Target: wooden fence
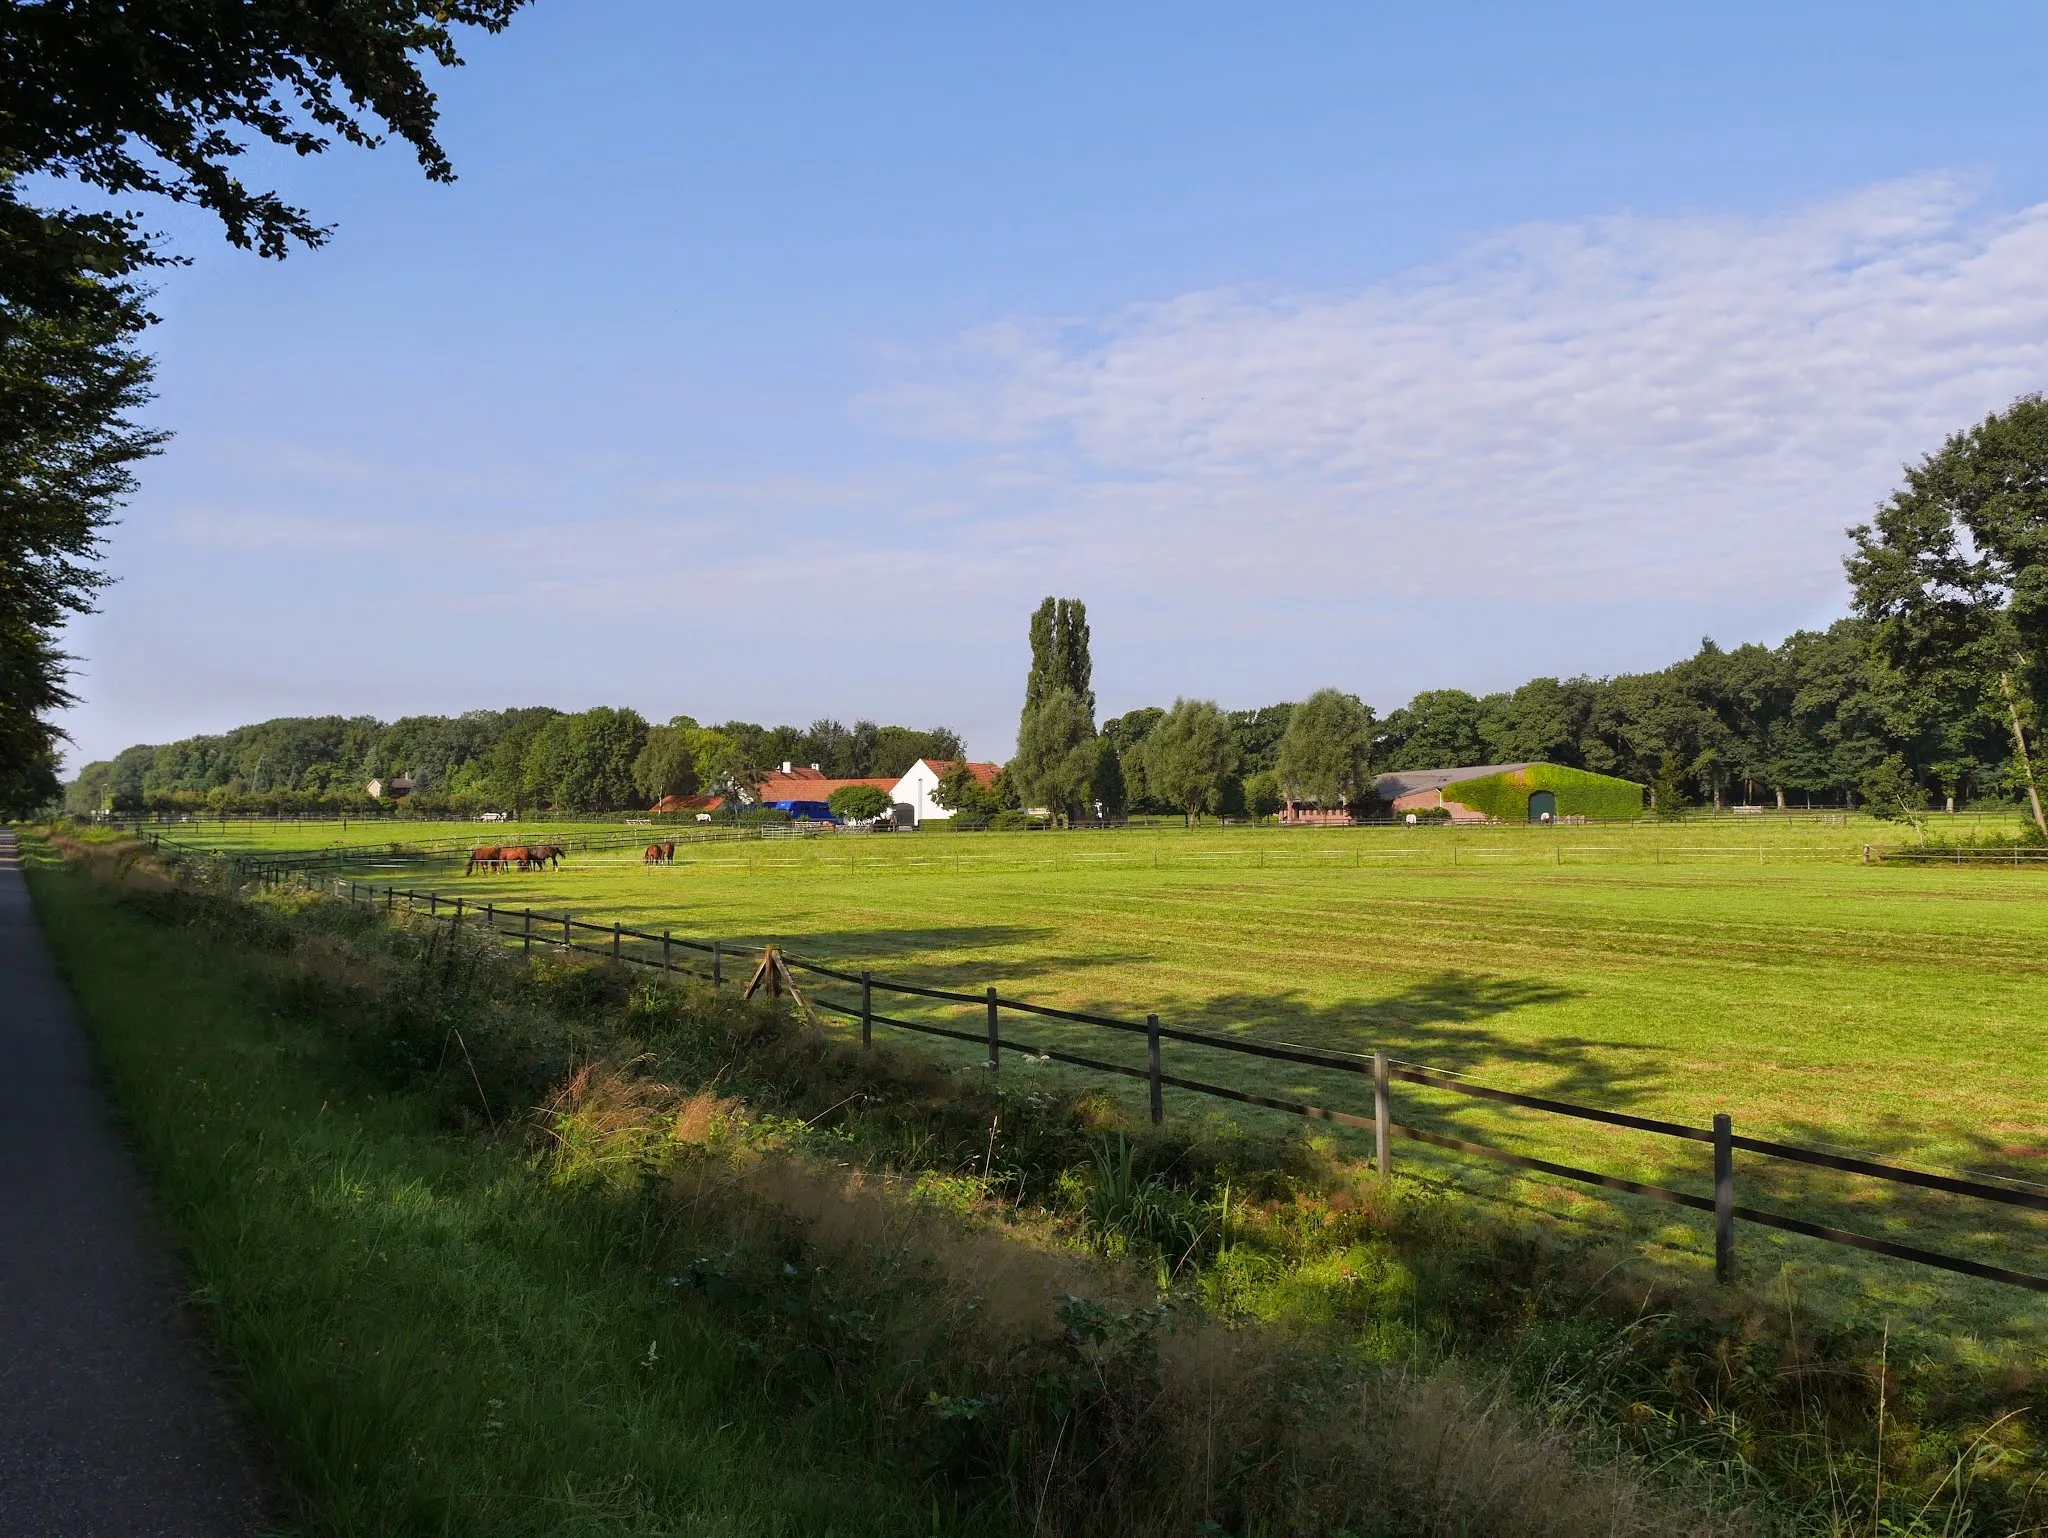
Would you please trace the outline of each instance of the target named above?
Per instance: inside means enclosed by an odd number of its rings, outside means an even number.
[[[1164,1025],[1154,1013],[1141,1022],[1006,998],[993,986],[974,994],[904,983],[779,952],[787,967],[858,990],[858,1004],[815,995],[810,1003],[859,1024],[862,1045],[870,1045],[877,1025],[984,1047],[988,1071],[999,1072],[1004,1051],[1146,1082],[1152,1122],[1163,1120],[1163,1089],[1171,1088],[1373,1133],[1376,1172],[1391,1173],[1393,1139],[1402,1138],[1551,1177],[1700,1211],[1712,1217],[1717,1281],[1733,1280],[1738,1220],[1992,1282],[2048,1293],[2048,1278],[1838,1228],[1736,1202],[1735,1152],[2047,1214],[2048,1189],[1944,1175],[1736,1133],[1727,1113],[1703,1128],[1485,1086],[1445,1071],[1394,1059],[1384,1052],[1350,1055],[1254,1041]],[[1393,1119],[1392,1086],[1401,1082],[1580,1121],[1709,1145],[1713,1195],[1707,1197],[1467,1141]],[[456,925],[478,925],[530,952],[535,943],[668,973],[699,974],[723,986],[729,952],[723,943],[649,932],[451,896],[318,874],[318,866],[302,859],[225,857],[242,875],[266,883],[315,874],[323,888],[353,903],[399,907]],[[1368,1117],[1165,1072],[1167,1042],[1300,1065],[1370,1080],[1374,1113]],[[1003,1036],[1004,1014],[1055,1020],[1145,1038],[1144,1069]],[[974,1031],[882,1014],[873,1006],[877,992],[973,1007],[983,1013],[983,1029]],[[625,948],[628,941],[647,947],[645,954]],[[196,853],[170,846],[174,858]]]

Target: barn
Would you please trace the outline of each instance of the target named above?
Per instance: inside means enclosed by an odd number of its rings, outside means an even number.
[[[1529,762],[1386,772],[1376,778],[1373,794],[1395,817],[1441,810],[1454,822],[1532,822],[1629,819],[1642,815],[1645,788],[1636,782],[1545,762]]]
[[[929,820],[947,820],[955,814],[950,810],[939,806],[933,797],[940,780],[956,766],[957,761],[937,761],[920,759],[892,786],[892,796],[899,807],[910,807],[913,826]],[[995,763],[969,761],[968,768],[985,789],[994,785],[1001,766]]]

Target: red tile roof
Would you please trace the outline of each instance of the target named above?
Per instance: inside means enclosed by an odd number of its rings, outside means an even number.
[[[759,800],[769,803],[788,800],[827,802],[833,792],[846,786],[870,786],[886,791],[892,791],[897,781],[893,778],[876,777],[837,779],[808,768],[799,768],[785,774],[777,770],[764,776],[758,788]]]
[[[969,761],[968,767],[976,781],[984,787],[992,787],[1001,769],[1001,765],[995,763]],[[945,760],[923,760],[929,767],[942,777],[953,769],[959,761]]]

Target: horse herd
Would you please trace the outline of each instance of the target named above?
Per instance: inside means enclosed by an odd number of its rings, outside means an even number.
[[[566,852],[559,846],[540,845],[536,846],[481,847],[471,850],[465,874],[473,873],[480,868],[493,873],[515,868],[524,872],[559,865]]]
[[[648,846],[643,855],[643,865],[672,863],[674,859],[675,845],[673,839]]]

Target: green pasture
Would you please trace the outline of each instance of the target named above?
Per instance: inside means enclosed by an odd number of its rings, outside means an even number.
[[[1872,820],[1760,819],[1593,827],[831,837],[679,847],[674,865],[645,867],[636,851],[577,855],[555,872],[463,877],[459,865],[357,870],[357,877],[724,943],[737,953],[775,940],[795,953],[914,984],[1003,994],[1038,1002],[1364,1055],[1375,1049],[1505,1087],[1704,1126],[1725,1110],[1740,1131],[1922,1165],[2048,1180],[2048,871],[1864,865],[1862,847],[1913,836]],[[1740,1155],[1739,1200],[2047,1274],[2048,1227],[2002,1209]],[[2048,1300],[1746,1226],[1743,1264],[1841,1305],[1942,1321],[1983,1343],[2048,1337]],[[1706,1148],[1398,1086],[1395,1116],[1451,1134],[1705,1193]],[[1704,1229],[1674,1209],[1499,1177],[1498,1168],[1398,1143],[1397,1158],[1445,1180],[1584,1225],[1624,1229],[1676,1265],[1704,1263]],[[1365,1114],[1370,1090],[1362,1078],[1169,1044],[1166,1071]],[[1092,1027],[1006,1018],[1005,1035],[1136,1064],[1142,1043]],[[1170,1114],[1269,1115],[1170,1091]],[[879,995],[877,1008],[930,1020],[945,1007]],[[1006,1074],[1066,1073],[1012,1054]],[[960,1027],[979,1029],[976,1010],[954,1010]]]

